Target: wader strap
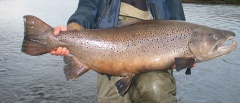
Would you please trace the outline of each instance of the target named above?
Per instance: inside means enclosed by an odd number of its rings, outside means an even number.
[[[153,17],[153,19],[156,19],[169,20],[170,18],[167,6],[166,5],[166,0],[147,0],[147,2],[148,10],[149,10]]]

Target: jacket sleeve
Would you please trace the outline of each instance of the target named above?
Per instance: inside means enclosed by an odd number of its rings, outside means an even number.
[[[182,1],[181,3],[182,0],[167,0],[167,3],[166,4],[168,8],[169,15],[171,20],[184,20],[185,22],[185,16],[182,4]]]
[[[69,18],[68,23],[68,24],[72,22],[73,22],[77,23],[86,28],[91,29],[97,28],[97,25],[95,21],[96,16],[99,2],[99,0],[79,0],[78,8],[77,9],[73,15]]]
[[[148,9],[153,17],[153,19],[172,20],[185,20],[185,17],[182,5],[181,0],[146,0]]]

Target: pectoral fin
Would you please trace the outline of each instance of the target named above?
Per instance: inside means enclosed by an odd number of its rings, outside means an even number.
[[[175,58],[175,60],[176,70],[179,71],[185,68],[192,68],[195,62],[195,58],[190,58],[183,57],[179,58]],[[188,69],[186,72],[189,71]]]
[[[124,96],[125,92],[126,93],[130,86],[132,81],[133,77],[134,76],[130,75],[128,76],[127,76],[119,80],[115,83],[116,88],[117,86],[118,93],[122,96]]]
[[[79,62],[77,58],[73,56],[64,56],[64,60],[65,64],[64,70],[65,76],[67,80],[71,79],[71,80],[75,79],[83,74],[89,70],[91,68],[89,68],[81,63],[82,62]]]

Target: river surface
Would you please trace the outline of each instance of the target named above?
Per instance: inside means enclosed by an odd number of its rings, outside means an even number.
[[[66,25],[66,23],[71,14],[76,10],[78,0],[34,0],[0,0],[0,103],[97,103],[96,71],[89,71],[75,81],[66,81],[63,71],[64,64],[62,57],[53,56],[49,54],[36,57],[26,55],[21,52],[21,46],[23,38],[23,15],[34,15],[40,18],[52,26]],[[223,57],[210,61],[198,64],[192,71],[192,76],[186,76],[183,71],[174,73],[177,83],[177,95],[179,103],[240,103],[240,80],[239,76],[240,72],[240,57],[239,53],[240,49],[238,47],[235,51]],[[240,38],[239,39],[240,31],[240,6],[234,5],[211,5],[189,4],[184,4],[185,14],[188,22],[190,22],[222,29],[230,30],[236,33],[237,35],[235,39],[239,44]]]

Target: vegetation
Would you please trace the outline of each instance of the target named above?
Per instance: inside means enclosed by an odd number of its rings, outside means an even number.
[[[215,3],[228,4],[240,4],[240,0],[182,0],[182,2],[187,3]]]

